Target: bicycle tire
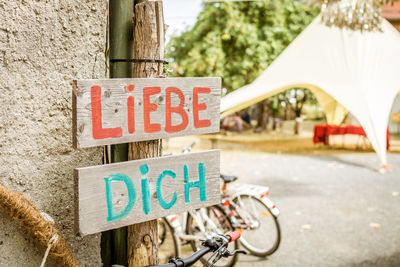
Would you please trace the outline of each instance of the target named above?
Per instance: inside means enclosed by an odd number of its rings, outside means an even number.
[[[175,234],[175,230],[174,229],[170,223],[166,218],[163,218],[158,220],[158,225],[159,247],[159,258],[160,264],[164,264],[169,262],[167,261],[172,258],[176,258],[180,256],[179,240],[178,239]],[[173,248],[170,247],[172,246]]]
[[[273,214],[267,205],[260,199],[254,196],[246,194],[241,194],[233,199],[233,202],[239,206],[243,214],[243,211],[254,219],[258,220],[258,226],[253,229],[242,229],[242,235],[240,239],[240,242],[252,255],[260,257],[265,257],[274,253],[279,247],[281,239],[281,232],[280,225],[277,218]],[[273,236],[273,238],[268,239],[260,239],[260,237],[264,236],[268,233],[268,237]],[[262,221],[255,217],[260,213]],[[252,201],[252,203],[244,203],[248,200]],[[240,197],[242,203],[239,203],[238,197]],[[251,210],[250,209],[249,205],[252,205]],[[270,234],[273,230],[274,234]],[[258,242],[253,242],[254,239]],[[253,243],[260,243],[256,245]]]
[[[201,234],[202,238],[206,238],[207,235],[212,233],[217,234],[225,234],[234,230],[232,223],[223,208],[218,205],[215,206],[207,207],[207,213],[210,217],[213,214],[218,221],[216,222],[223,228],[219,229],[207,229],[210,233],[201,233],[195,223],[193,218],[189,213],[187,218],[186,231],[189,235],[195,235]],[[234,266],[238,259],[238,255],[236,253],[234,256],[227,258],[222,258],[212,266],[221,267],[229,267]],[[233,241],[228,247],[229,251],[235,250],[239,248],[239,244],[238,240]],[[194,252],[198,250],[200,246],[198,241],[191,240],[190,244]],[[208,261],[209,256],[199,259],[204,264]],[[219,216],[219,218],[216,217]]]

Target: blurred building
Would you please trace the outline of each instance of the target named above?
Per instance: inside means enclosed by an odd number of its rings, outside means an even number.
[[[400,1],[397,1],[393,4],[389,4],[383,8],[383,15],[396,29],[400,31]]]

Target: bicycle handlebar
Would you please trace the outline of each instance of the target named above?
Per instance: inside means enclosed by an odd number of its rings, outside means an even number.
[[[165,264],[158,265],[152,266],[147,266],[150,267],[179,267],[190,266],[197,262],[199,259],[211,251],[211,248],[209,247],[204,247],[186,258],[182,259],[181,258],[171,259],[169,263]]]
[[[230,242],[232,242],[240,238],[241,234],[242,233],[238,230],[235,231],[230,233],[229,233],[225,236],[229,237],[230,237],[229,243]]]
[[[226,234],[225,237],[227,239],[226,242],[222,242],[221,244],[217,244],[217,242],[216,237],[207,240],[203,242],[203,248],[195,252],[190,256],[186,258],[181,258],[171,259],[169,263],[165,264],[150,266],[147,267],[179,267],[190,266],[197,262],[199,259],[208,253],[212,251],[214,252],[222,247],[227,245],[228,243],[233,242],[239,238],[240,238],[241,234],[237,229],[236,231]]]

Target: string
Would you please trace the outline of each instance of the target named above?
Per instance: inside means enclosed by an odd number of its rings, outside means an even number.
[[[47,249],[46,250],[45,254],[41,263],[40,267],[44,267],[46,262],[47,258],[52,246],[58,241],[58,234],[54,234],[50,240],[49,240]]]
[[[157,59],[110,59],[110,62],[124,62],[141,63],[161,63],[167,65],[169,64],[169,62],[165,60]]]

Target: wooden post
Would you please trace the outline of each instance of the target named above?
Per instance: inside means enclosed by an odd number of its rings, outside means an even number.
[[[133,37],[132,33],[133,29],[134,5],[134,0],[110,0],[109,5],[109,30],[110,38],[109,47],[110,51],[109,56],[110,59],[131,59],[133,56]],[[126,265],[127,259],[127,227],[102,233],[101,248],[102,260],[105,267],[115,264]],[[129,62],[110,62],[110,78],[130,78],[132,74],[132,64]],[[128,161],[128,144],[119,144],[111,146],[111,158],[112,162]]]
[[[164,23],[162,1],[150,2],[146,1],[135,5],[134,53],[136,59],[164,59]],[[158,241],[157,220],[153,220],[128,227],[128,267],[140,267],[142,266],[158,264]],[[155,140],[151,141],[138,142],[129,144],[129,152],[128,156],[129,160],[153,157],[161,156],[162,150],[162,140]],[[163,63],[134,63],[133,77],[138,78],[147,78],[160,76],[163,71]]]

